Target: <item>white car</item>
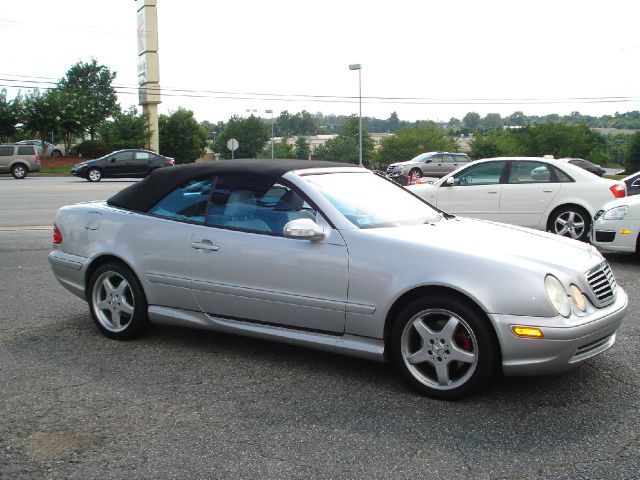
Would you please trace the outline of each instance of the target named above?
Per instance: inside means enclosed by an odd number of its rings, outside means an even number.
[[[441,210],[459,215],[490,220],[544,230],[575,239],[587,240],[592,220],[595,214],[606,202],[627,196],[624,182],[600,178],[578,167],[558,160],[534,157],[502,157],[479,160],[455,171],[432,184],[419,184],[405,187]]]
[[[606,204],[596,213],[591,236],[591,243],[604,251],[617,252],[640,253],[640,196],[636,195],[622,199],[612,201]]]

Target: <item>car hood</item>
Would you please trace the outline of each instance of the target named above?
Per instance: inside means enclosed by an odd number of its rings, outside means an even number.
[[[411,164],[415,164],[417,162],[408,161],[404,161],[402,162],[396,162],[389,165],[390,166],[402,166]]]
[[[581,272],[583,273],[604,260],[601,254],[591,245],[549,233],[501,223],[462,217],[457,217],[424,225],[383,229],[378,233],[388,237],[395,237],[398,242],[406,242],[417,246],[424,245],[442,251],[443,255],[450,251],[453,256],[480,257],[494,261],[513,265],[520,264],[529,268],[548,271],[553,270]]]

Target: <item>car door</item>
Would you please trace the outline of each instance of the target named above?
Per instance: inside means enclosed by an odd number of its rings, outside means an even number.
[[[153,164],[156,160],[156,155],[150,152],[140,151],[134,151],[134,157],[131,162],[130,173],[134,176],[146,176],[152,170]]]
[[[105,163],[105,174],[108,176],[122,177],[131,175],[131,172],[134,155],[133,151],[119,151],[121,152],[116,152],[109,157]]]
[[[545,212],[550,204],[560,191],[562,186],[550,165],[544,162],[527,160],[525,161],[512,161],[509,166],[507,179],[502,188],[502,193],[500,203],[500,222],[535,228],[539,225]]]
[[[501,181],[506,161],[491,161],[473,165],[448,178],[451,183],[445,182],[438,187],[436,197],[436,206],[448,213],[498,221],[500,212]]]
[[[348,260],[346,246],[338,231],[332,229],[318,212],[300,202],[284,201],[286,192],[291,192],[300,198],[299,193],[269,177],[258,175],[235,176],[227,175],[218,178],[207,210],[206,226],[197,226],[192,237],[189,258],[192,291],[202,311],[214,316],[337,333],[344,332],[346,302],[348,285]],[[316,242],[286,238],[282,234],[282,228],[286,221],[297,216],[309,218],[313,216],[329,233],[325,239]],[[283,201],[274,201],[274,193],[281,189]],[[295,209],[284,204],[297,204]]]
[[[0,145],[0,173],[5,173],[10,171],[10,166],[12,161],[14,157],[14,145],[6,145],[4,146]]]
[[[147,292],[149,304],[199,311],[199,307],[190,288],[189,257],[192,236],[196,225],[204,224],[207,205],[213,182],[208,177],[189,181],[172,191],[146,212],[144,222],[136,223],[137,230],[128,231],[130,239],[138,253],[137,264],[148,284]]]
[[[439,177],[443,176],[442,172],[443,156],[440,154],[435,154],[426,158],[424,164],[422,164],[423,176],[434,177]]]

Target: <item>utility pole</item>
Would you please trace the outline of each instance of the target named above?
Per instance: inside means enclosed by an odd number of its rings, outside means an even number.
[[[143,112],[148,116],[152,136],[149,142],[149,150],[159,152],[158,115],[158,105],[161,101],[159,79],[158,33],[157,20],[157,0],[136,0],[137,18],[138,69],[139,103],[143,108]]]

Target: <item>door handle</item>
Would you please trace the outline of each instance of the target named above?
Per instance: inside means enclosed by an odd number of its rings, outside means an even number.
[[[212,251],[219,251],[219,247],[217,245],[213,245],[211,241],[207,240],[203,240],[202,242],[193,242],[191,243],[191,247],[197,250]]]
[[[553,190],[550,190],[546,189],[542,191],[545,193],[553,193]]]
[[[487,191],[488,194],[496,194],[499,192],[495,191]]]

